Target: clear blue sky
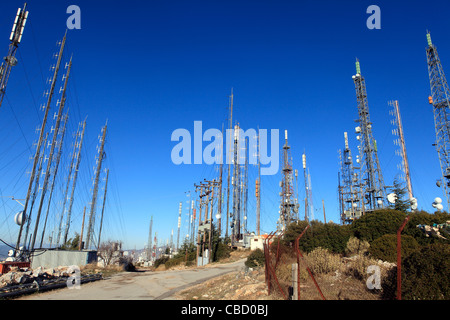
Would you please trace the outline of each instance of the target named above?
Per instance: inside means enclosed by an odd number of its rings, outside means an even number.
[[[89,202],[92,175],[100,129],[108,118],[107,158],[105,165],[111,172],[103,239],[123,239],[126,248],[142,248],[147,242],[150,217],[154,219],[153,232],[157,231],[161,240],[167,240],[173,228],[176,235],[179,202],[187,200],[185,192],[194,189],[194,183],[217,177],[217,167],[202,165],[174,165],[171,161],[171,134],[175,129],[184,128],[192,132],[194,121],[203,121],[203,128],[221,128],[227,121],[228,96],[233,87],[235,98],[235,119],[245,128],[280,129],[280,147],[284,130],[288,130],[295,169],[301,169],[301,154],[306,151],[311,177],[316,219],[323,220],[321,201],[325,201],[327,220],[339,222],[337,189],[338,151],[344,145],[343,132],[348,131],[352,150],[356,156],[355,123],[357,108],[352,76],[355,72],[355,59],[359,58],[366,81],[374,136],[378,143],[380,160],[386,184],[392,184],[400,159],[394,152],[389,100],[399,99],[411,169],[414,192],[420,208],[431,211],[433,198],[443,194],[434,184],[440,176],[438,157],[433,145],[435,139],[433,113],[427,99],[430,93],[425,54],[426,30],[430,30],[446,71],[450,66],[448,1],[254,1],[83,1],[29,0],[30,16],[18,54],[19,64],[13,69],[5,101],[0,111],[0,196],[24,198],[31,166],[32,144],[37,138],[36,130],[44,114],[39,109],[50,73],[51,56],[57,51],[56,42],[63,37],[66,27],[66,8],[73,3],[81,8],[81,30],[69,30],[65,61],[73,54],[73,73],[69,93],[70,133],[87,116],[86,142],[75,207],[74,230],[80,230],[83,207]],[[279,209],[279,185],[280,174],[262,178],[262,231],[274,231]],[[18,229],[11,219],[21,206],[6,198],[0,198],[1,239],[15,242]],[[0,50],[6,55],[10,30],[17,8],[23,6],[22,1],[8,1],[2,5],[0,16]],[[381,9],[381,30],[368,30],[366,7],[376,3]],[[253,166],[250,173],[249,228],[254,230],[255,218],[254,182],[257,170]],[[69,161],[72,139],[71,134],[65,145],[63,159]],[[64,167],[57,186],[59,194],[64,186]],[[187,210],[183,210],[182,233],[186,233]],[[303,179],[299,179],[299,188],[303,190]]]

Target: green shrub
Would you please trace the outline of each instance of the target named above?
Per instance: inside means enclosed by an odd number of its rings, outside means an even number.
[[[424,232],[417,227],[419,225],[427,225],[440,224],[444,223],[450,219],[450,214],[443,212],[436,212],[435,214],[431,214],[424,211],[417,211],[419,212],[409,213],[410,218],[403,231],[403,233],[414,237],[420,245],[427,245],[433,243],[445,243],[447,240],[436,238],[438,237],[427,237]]]
[[[321,247],[329,250],[334,253],[344,253],[346,248],[347,243],[351,235],[351,231],[348,225],[341,225],[330,223],[325,224],[318,221],[311,221],[310,226],[308,229],[299,241],[299,247],[302,252],[310,252],[316,248]],[[284,236],[284,241],[286,245],[293,245],[296,239],[303,231],[308,224],[304,221],[300,221],[297,223],[293,223],[289,225]]]
[[[397,238],[396,234],[388,234],[380,237],[373,241],[369,248],[369,252],[372,257],[376,259],[380,259],[384,261],[391,262],[397,262]],[[402,258],[405,258],[420,247],[418,243],[413,237],[406,235],[401,235],[401,252]]]
[[[365,255],[368,251],[370,245],[367,241],[363,240],[361,240],[355,237],[351,237],[347,243],[345,252],[347,256],[361,255]]]
[[[184,257],[176,257],[178,258],[173,258],[166,261],[164,264],[167,270],[168,269],[178,265],[185,261]]]
[[[409,300],[450,300],[450,247],[448,244],[436,243],[424,247],[420,250],[415,251],[402,262],[402,298]]]
[[[371,243],[375,240],[384,235],[389,234],[395,234],[402,224],[406,217],[406,213],[394,210],[388,209],[382,209],[384,210],[379,210],[366,214],[360,218],[353,221],[351,225],[351,229],[354,236],[361,240],[365,240]]]
[[[154,267],[157,268],[161,265],[166,263],[169,259],[168,257],[162,257],[160,258],[155,260]]]
[[[260,267],[265,265],[265,257],[264,252],[260,249],[256,249],[248,256],[246,261],[245,262],[245,266],[249,267],[250,268],[255,268]]]

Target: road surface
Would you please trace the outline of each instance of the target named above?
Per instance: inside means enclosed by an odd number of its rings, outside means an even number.
[[[174,300],[176,293],[184,289],[203,282],[209,279],[223,275],[243,268],[245,259],[236,262],[225,264],[218,264],[194,269],[161,271],[157,272],[148,271],[136,272],[124,272],[114,275],[107,279],[84,284],[78,289],[70,289],[66,288],[47,292],[39,293],[19,298],[22,300]]]

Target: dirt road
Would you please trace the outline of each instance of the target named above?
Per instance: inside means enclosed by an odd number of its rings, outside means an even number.
[[[245,258],[236,262],[225,264],[218,264],[194,269],[178,270],[173,270],[158,272],[144,271],[146,272],[125,272],[115,275],[108,279],[90,283],[84,284],[78,289],[70,289],[66,288],[53,291],[35,294],[20,298],[22,300],[174,300],[176,292],[210,279],[235,271],[241,270],[244,266]]]

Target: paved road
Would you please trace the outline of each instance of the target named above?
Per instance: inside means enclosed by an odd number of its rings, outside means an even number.
[[[233,263],[212,265],[195,269],[163,271],[159,272],[126,272],[115,275],[108,279],[90,283],[83,284],[80,289],[70,289],[66,288],[32,295],[20,298],[22,300],[174,300],[177,292],[215,277],[239,270],[244,267],[244,263],[245,259]]]

